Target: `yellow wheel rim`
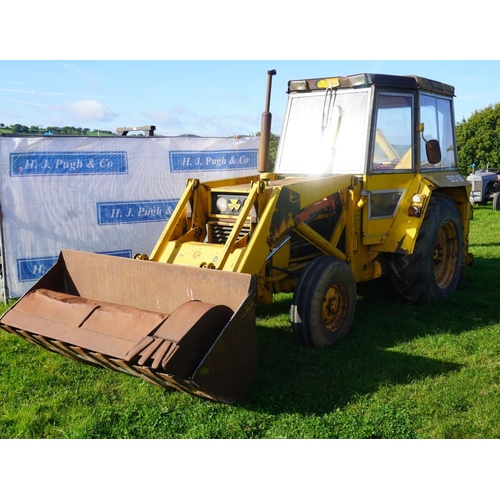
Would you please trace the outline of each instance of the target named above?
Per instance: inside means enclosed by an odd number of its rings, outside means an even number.
[[[434,273],[437,285],[444,290],[450,283],[454,277],[458,260],[458,249],[457,234],[454,225],[450,222],[446,222],[440,229],[435,243],[433,259],[434,265]]]
[[[347,300],[345,296],[345,293],[341,285],[335,284],[329,288],[325,296],[322,309],[322,317],[324,325],[327,331],[332,332],[339,328],[343,321],[347,311]]]

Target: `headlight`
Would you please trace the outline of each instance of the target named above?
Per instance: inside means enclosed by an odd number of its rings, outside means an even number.
[[[220,213],[224,213],[228,208],[228,204],[227,200],[223,197],[218,197],[216,201],[216,206]]]
[[[409,206],[408,211],[408,215],[414,217],[419,217],[422,215],[423,207],[423,203],[425,199],[425,195],[417,193],[412,196],[412,204]]]
[[[232,193],[212,192],[211,201],[211,213],[215,215],[219,214],[222,215],[236,216],[240,213],[241,209],[245,202],[247,195],[235,194]]]

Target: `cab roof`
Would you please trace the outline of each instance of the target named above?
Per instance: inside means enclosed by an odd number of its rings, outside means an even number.
[[[309,91],[330,88],[359,88],[373,86],[377,86],[390,89],[409,90],[415,90],[419,89],[438,93],[450,96],[454,96],[455,87],[437,81],[413,75],[403,76],[381,74],[369,73],[363,73],[355,75],[296,80],[288,81],[288,93],[296,91]]]

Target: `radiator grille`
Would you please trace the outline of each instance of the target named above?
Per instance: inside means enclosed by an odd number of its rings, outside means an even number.
[[[218,222],[210,222],[209,225],[210,234],[211,236],[210,241],[213,243],[224,244],[226,243],[233,228],[233,224],[222,224]],[[239,234],[237,239],[240,239],[249,234],[250,230],[250,225],[244,225]]]
[[[475,191],[482,192],[482,180],[473,180],[471,184],[472,184],[472,191]]]

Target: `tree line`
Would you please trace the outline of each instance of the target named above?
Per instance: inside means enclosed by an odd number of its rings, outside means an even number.
[[[113,132],[105,130],[91,129],[87,128],[68,126],[59,127],[55,126],[41,127],[35,125],[29,126],[19,124],[7,125],[0,123],[0,128],[14,134],[31,134],[35,135],[44,134],[71,135],[84,135],[95,134],[99,133],[116,135]]]
[[[458,161],[461,173],[467,176],[471,170],[471,166],[474,164],[476,168],[488,168],[492,171],[496,172],[500,171],[500,102],[489,106],[481,110],[475,110],[468,119],[464,119],[456,126],[456,132],[458,155]]]

